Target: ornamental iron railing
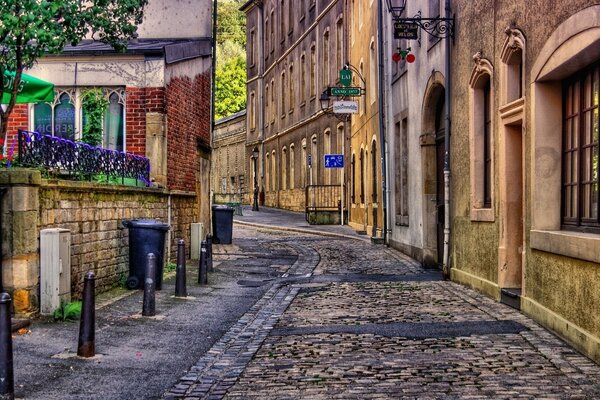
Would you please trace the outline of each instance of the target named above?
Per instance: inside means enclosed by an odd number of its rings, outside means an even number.
[[[44,167],[51,173],[62,176],[66,175],[70,178],[96,180],[106,179],[107,183],[113,181],[117,178],[124,184],[126,179],[135,180],[135,186],[140,182],[146,186],[150,186],[150,162],[148,158],[91,145],[53,136],[38,133],[18,130],[18,150],[19,164],[23,166],[36,167]]]

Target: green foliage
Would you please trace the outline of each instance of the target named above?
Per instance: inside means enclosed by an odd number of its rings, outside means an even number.
[[[42,55],[60,53],[66,45],[76,44],[89,35],[96,40],[109,44],[118,51],[125,51],[128,39],[132,38],[142,20],[144,7],[149,0],[0,0],[0,63],[0,78],[6,70],[16,72],[13,87],[5,88],[3,79],[0,79],[0,92],[7,91],[14,93],[5,111],[0,108],[0,119],[2,123],[0,130],[0,137],[6,133],[8,118],[13,109],[16,91],[21,81],[21,75],[24,69],[31,68]]]
[[[242,1],[238,0],[232,1],[220,1],[217,8],[217,40],[218,44],[222,44],[228,41],[230,41],[236,44],[242,48],[244,48],[246,44],[246,27],[245,14],[239,10],[243,3]]]
[[[167,262],[164,268],[164,273],[167,273],[175,271],[177,266],[176,263],[172,262]]]
[[[82,106],[84,114],[86,117],[86,122],[83,127],[82,136],[82,141],[92,146],[97,146],[102,143],[103,125],[103,121],[104,115],[109,105],[109,101],[108,100],[100,88],[92,88],[85,90],[82,94]]]
[[[245,61],[241,56],[224,65],[225,66],[217,67],[216,74],[215,107],[215,119],[219,119],[227,116],[242,110],[246,107],[246,70]]]
[[[238,9],[245,3],[239,0],[219,1],[217,9],[217,39],[215,97],[215,119],[219,119],[240,111],[246,107],[246,27],[245,14]]]
[[[59,308],[54,311],[53,315],[54,321],[74,321],[79,320],[81,315],[82,305],[82,301],[76,301],[63,304]]]

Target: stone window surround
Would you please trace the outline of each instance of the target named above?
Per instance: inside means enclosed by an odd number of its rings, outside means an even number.
[[[584,9],[571,16],[555,29],[544,45],[531,69],[532,160],[532,227],[530,233],[530,247],[534,249],[592,262],[600,263],[600,235],[589,233],[561,230],[561,187],[562,133],[562,80],[600,58],[600,5],[595,5]]]
[[[484,142],[483,133],[481,128],[484,123],[483,118],[483,90],[479,86],[483,78],[487,77],[490,82],[490,110],[493,120],[494,114],[494,85],[493,81],[494,71],[491,62],[487,59],[482,57],[482,53],[478,52],[473,57],[475,65],[472,71],[469,83],[469,131],[470,161],[470,184],[471,192],[470,196],[471,200],[470,217],[471,221],[492,222],[495,220],[495,186],[493,181],[494,173],[494,123],[492,119],[490,136],[491,144],[491,155],[492,159],[491,172],[492,179],[491,186],[491,207],[484,207],[483,191],[484,179],[483,172],[484,154],[483,150]]]

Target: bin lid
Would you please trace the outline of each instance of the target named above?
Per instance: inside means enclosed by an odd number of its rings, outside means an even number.
[[[132,220],[123,220],[122,223],[124,227],[129,228],[137,228],[152,229],[168,231],[170,227],[168,224],[162,222],[157,220],[147,219],[134,219]]]
[[[212,208],[214,210],[233,210],[235,209],[226,205],[213,205]]]

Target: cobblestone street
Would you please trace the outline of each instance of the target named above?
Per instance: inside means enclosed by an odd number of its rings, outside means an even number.
[[[216,246],[215,257],[219,269],[226,270],[242,263],[249,264],[262,251],[269,249],[273,254],[270,267],[281,272],[280,276],[237,282],[243,286],[269,285],[267,292],[163,397],[168,399],[183,398],[273,399],[458,398],[472,399],[553,398],[589,399],[600,398],[600,367],[578,353],[559,339],[519,312],[457,284],[442,280],[439,272],[421,269],[419,264],[398,252],[366,241],[269,230],[235,224],[233,246]],[[277,260],[283,256],[288,262]]]

